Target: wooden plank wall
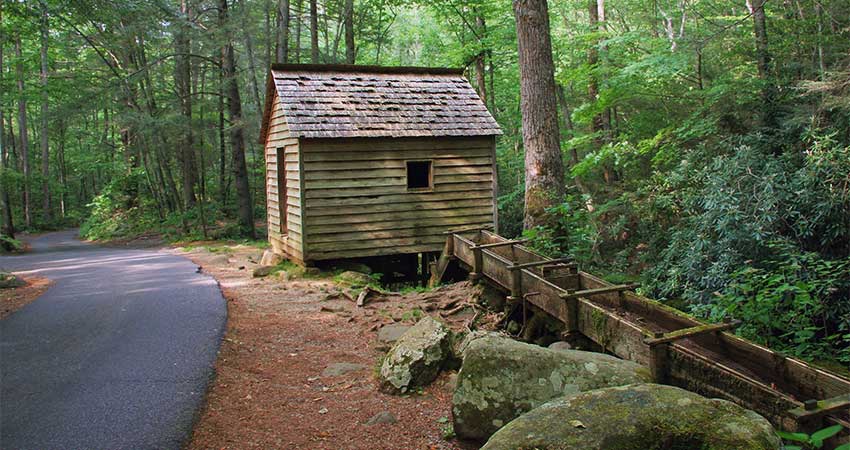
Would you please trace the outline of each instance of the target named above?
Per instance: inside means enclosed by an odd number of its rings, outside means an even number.
[[[286,123],[281,105],[275,93],[274,105],[269,123],[269,131],[265,149],[268,229],[269,240],[275,252],[283,254],[289,259],[299,263],[304,263],[303,250],[302,225],[300,160],[298,139],[291,137]],[[281,230],[281,201],[286,201],[285,230]],[[281,176],[285,176],[285,199],[281,199],[279,184]],[[283,149],[283,161],[278,160],[278,149]]]
[[[494,168],[495,137],[457,138],[382,138],[360,139],[301,139],[301,148],[304,168],[305,228],[309,234],[306,240],[306,259],[315,260],[440,251],[445,243],[445,231],[467,226],[493,226],[495,221],[494,198],[495,175]],[[433,189],[427,192],[407,190],[406,165],[407,160],[433,160]]]

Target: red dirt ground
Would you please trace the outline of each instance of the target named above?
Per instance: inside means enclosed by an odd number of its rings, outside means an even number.
[[[376,349],[376,331],[381,324],[404,321],[413,324],[409,311],[430,302],[431,315],[452,310],[446,305],[470,295],[469,284],[462,283],[429,293],[374,298],[360,309],[339,293],[341,289],[330,279],[305,279],[286,281],[275,275],[265,278],[252,278],[251,272],[262,251],[249,247],[231,247],[226,254],[196,248],[187,255],[220,282],[227,300],[229,316],[226,333],[216,365],[217,376],[208,395],[207,404],[195,428],[189,449],[266,448],[344,449],[446,449],[475,447],[443,437],[451,422],[451,394],[446,373],[420,394],[396,396],[379,393],[375,373],[382,352]],[[361,363],[365,369],[334,377],[323,377],[322,372],[330,363]],[[390,411],[399,421],[393,424],[365,425],[368,419],[383,411]],[[464,311],[447,317],[452,327],[462,327],[471,319],[472,311]]]
[[[27,284],[18,288],[0,289],[0,318],[1,320],[34,300],[46,291],[52,283],[49,279],[41,277],[30,276],[26,277],[21,277]]]

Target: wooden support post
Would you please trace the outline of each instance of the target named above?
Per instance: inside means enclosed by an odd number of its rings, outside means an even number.
[[[668,368],[669,344],[665,343],[650,346],[650,369],[654,382],[658,384],[664,384],[668,382]],[[657,332],[654,334],[654,338],[659,339],[663,336],[663,333]]]
[[[804,402],[802,406],[789,410],[788,414],[796,423],[799,430],[808,430],[815,431],[823,426],[823,422],[827,419],[829,415],[850,410],[850,394],[846,394],[839,396],[824,400],[808,400]]]
[[[510,302],[518,301],[522,296],[522,272],[519,270],[511,270],[511,275],[510,296],[506,299]]]
[[[473,264],[472,271],[469,275],[469,279],[472,281],[476,281],[480,279],[483,275],[483,254],[481,248],[471,247],[473,254]]]
[[[578,306],[579,301],[578,298],[571,298],[566,300],[567,314],[565,325],[565,332],[570,333],[579,332],[578,315],[579,311]]]
[[[601,288],[584,290],[560,294],[560,298],[566,299],[570,298],[587,297],[594,295],[625,291],[628,290],[632,290],[639,286],[639,284],[630,284],[626,285],[620,285],[603,287]]]

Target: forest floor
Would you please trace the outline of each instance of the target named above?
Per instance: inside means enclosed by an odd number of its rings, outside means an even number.
[[[258,265],[262,250],[243,245],[224,247],[200,247],[173,250],[190,258],[219,281],[228,305],[228,324],[217,362],[215,379],[189,445],[191,449],[260,448],[363,449],[447,449],[476,447],[451,439],[451,400],[454,375],[445,373],[430,386],[413,395],[395,396],[379,392],[376,374],[386,347],[377,341],[378,330],[384,325],[403,324],[411,325],[423,314],[440,315],[452,328],[462,328],[474,319],[475,311],[456,307],[470,298],[472,287],[466,282],[446,286],[430,292],[370,296],[365,306],[357,307],[329,275],[289,280],[285,276],[253,277],[252,272]],[[371,418],[388,417],[396,419],[368,425]]]
[[[13,288],[0,289],[0,319],[4,318],[31,302],[47,291],[52,283],[49,279],[41,277],[32,276],[20,277],[27,285]]]

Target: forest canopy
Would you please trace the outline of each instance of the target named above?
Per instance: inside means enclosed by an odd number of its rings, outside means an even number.
[[[139,0],[120,2],[100,0],[4,1],[0,15],[0,127],[3,239],[10,242],[16,231],[78,226],[88,238],[107,239],[156,232],[175,238],[256,238],[265,213],[263,147],[257,143],[268,71],[274,62],[461,67],[504,131],[497,143],[500,235],[529,237],[538,250],[554,256],[569,256],[612,281],[640,280],[644,293],[702,317],[719,320],[729,316],[745,320],[741,334],[791,354],[850,365],[850,3],[846,0],[636,0],[548,1],[549,29],[554,79],[563,189],[537,224],[524,221],[526,188],[516,20],[509,0]]]

